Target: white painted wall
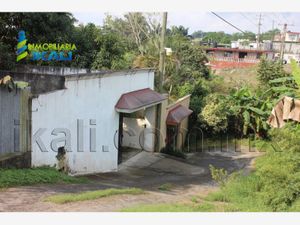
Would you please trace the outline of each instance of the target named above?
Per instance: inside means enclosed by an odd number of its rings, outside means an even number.
[[[287,59],[287,63],[291,63],[292,58],[293,59],[297,61],[298,63],[300,60],[300,54],[293,54],[285,53],[283,57],[286,61]]]
[[[123,120],[123,133],[122,146],[124,147],[128,147],[138,149],[142,149],[142,147],[140,144],[140,134],[141,136],[143,129],[144,131],[144,125],[146,124],[147,127],[147,122],[145,119],[139,118],[138,119],[134,118],[126,118],[126,116]]]
[[[107,76],[101,77],[74,80],[70,79],[66,79],[66,89],[40,95],[38,98],[33,99],[32,104],[32,166],[38,166],[47,165],[54,166],[57,162],[56,158],[57,152],[51,150],[50,146],[51,140],[66,136],[63,133],[57,136],[51,135],[52,130],[56,128],[66,128],[70,130],[71,136],[71,151],[67,153],[68,163],[72,174],[82,174],[113,171],[117,170],[117,163],[118,153],[116,148],[118,141],[116,136],[114,141],[115,134],[118,129],[119,115],[115,110],[115,105],[123,93],[145,88],[154,88],[154,72],[142,71],[137,71],[133,74],[115,73]],[[84,120],[83,135],[84,137],[83,152],[77,152],[77,119]],[[41,128],[47,129],[40,137],[48,151],[43,153],[34,140],[33,135]],[[90,152],[90,127],[96,128],[96,152]],[[90,119],[96,119],[96,125],[92,126],[88,124]],[[109,150],[103,153],[103,147]],[[60,146],[64,146],[64,142],[60,142]]]
[[[122,146],[127,147],[139,149],[143,149],[147,151],[154,151],[155,145],[154,147],[155,141],[155,129],[156,123],[155,125],[156,111],[156,105],[145,109],[145,118],[143,119],[129,118],[125,117],[123,121],[123,135]]]

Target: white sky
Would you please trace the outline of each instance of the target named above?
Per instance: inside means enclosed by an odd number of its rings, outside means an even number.
[[[168,12],[168,26],[177,25],[182,25],[185,27],[189,27],[189,33],[199,30],[206,31],[223,31],[229,33],[239,32],[232,27],[221,20],[210,12]],[[295,31],[300,31],[300,12],[294,13],[290,12],[288,13],[280,12],[268,13],[262,13],[262,24],[261,28],[262,32],[272,29],[272,24],[274,19],[274,27],[277,28],[282,29],[282,25],[277,25],[285,23],[292,24],[295,26],[288,26],[288,30]],[[256,33],[258,28],[257,28],[259,13],[251,12],[216,12],[216,13],[242,30],[249,30]],[[105,13],[103,12],[95,13],[97,12],[73,12],[73,14],[78,21],[85,24],[89,22],[94,23],[98,25],[102,25],[105,17]],[[120,12],[118,13],[108,13],[115,16],[121,16],[124,14]]]

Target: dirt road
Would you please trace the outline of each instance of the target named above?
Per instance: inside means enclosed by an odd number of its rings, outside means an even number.
[[[217,189],[216,184],[212,181],[208,167],[211,164],[218,168],[224,168],[230,172],[251,167],[253,160],[260,153],[250,152],[239,153],[235,152],[209,152],[188,154],[188,159],[178,159],[157,153],[150,153],[142,152],[121,165],[119,171],[115,173],[111,173],[99,174],[88,176],[91,182],[87,184],[71,184],[49,185],[43,185],[12,188],[0,191],[0,211],[10,212],[11,211],[58,211],[62,212],[67,211],[119,211],[123,208],[139,204],[166,203],[182,201],[196,195],[200,195],[204,196],[210,192]],[[134,187],[143,188],[147,193],[140,195],[124,195],[114,196],[88,201],[63,204],[63,205],[46,202],[44,200],[47,196],[64,193],[73,193],[85,191],[112,188]],[[175,187],[170,191],[160,191],[157,187],[170,182]]]

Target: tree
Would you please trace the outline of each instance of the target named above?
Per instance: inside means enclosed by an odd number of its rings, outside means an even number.
[[[175,35],[188,36],[188,29],[190,28],[185,28],[185,27],[181,25],[179,26],[172,26],[171,29],[169,29],[167,30],[167,34],[171,35]]]
[[[129,68],[133,60],[131,55],[127,53],[125,57],[125,49],[130,49],[129,45],[122,37],[126,36],[103,28],[97,27],[93,24],[75,26],[74,23],[76,21],[72,14],[68,13],[2,13],[0,16],[0,50],[0,65],[1,69],[12,69],[15,65],[15,54],[17,42],[17,35],[20,30],[24,30],[29,43],[73,43],[78,47],[71,62],[59,62],[55,61],[45,62],[46,61],[31,62],[28,58],[17,63],[20,64],[49,65],[60,66],[73,66],[83,68],[104,68],[108,69],[115,68]]]
[[[255,41],[256,39],[256,34],[250,31],[246,31],[243,33],[233,33],[231,39],[232,41],[236,41],[240,39],[247,39],[251,41]]]
[[[107,29],[116,32],[130,43],[133,43],[141,55],[148,54],[149,48],[146,47],[151,44],[157,49],[159,49],[159,43],[158,39],[160,31],[160,20],[159,14],[155,13],[126,13],[123,18],[113,18],[112,16],[108,15],[105,20],[104,25],[104,29]]]
[[[226,34],[226,33],[222,31],[223,32],[209,32],[205,33],[203,38],[202,41],[209,42],[214,42],[226,44],[230,44],[231,42],[231,36],[230,34]]]
[[[14,60],[7,60],[8,58],[11,59],[15,57],[16,46],[17,42],[17,35],[20,30],[24,30],[26,32],[26,36],[29,41],[33,43],[39,43],[48,42],[52,43],[59,42],[68,42],[71,40],[74,26],[75,18],[69,13],[0,13],[0,36],[1,48],[7,50],[4,52],[1,51],[0,56],[0,67],[3,69],[10,69],[15,66]],[[43,62],[43,64],[53,64],[53,62]],[[19,63],[31,63],[25,60]],[[61,64],[56,62],[55,64]]]
[[[204,32],[199,30],[200,31],[196,31],[191,34],[191,35],[194,39],[197,38],[203,38],[204,36]]]
[[[73,33],[72,38],[72,42],[75,43],[78,48],[77,49],[74,60],[72,62],[71,66],[74,66],[82,68],[91,68],[93,63],[96,59],[97,53],[100,47],[98,41],[97,43],[97,39],[99,36],[101,31],[100,28],[91,23],[88,24],[84,26],[82,24],[77,27],[75,27]]]
[[[270,30],[261,34],[261,39],[264,40],[273,40],[273,39],[276,34],[280,34],[281,31],[280,30],[276,28],[277,29]]]
[[[269,88],[270,86],[269,80],[270,81],[279,78],[285,77],[288,75],[287,74],[284,70],[282,63],[279,61],[272,61],[265,59],[267,58],[262,58],[258,66],[257,75],[258,79],[260,82],[261,86],[265,88]]]
[[[97,49],[97,54],[93,63],[92,66],[93,69],[121,69],[118,67],[123,67],[116,63],[120,60],[124,60],[124,55],[126,51],[126,48],[120,37],[115,33],[107,32],[109,33],[103,33],[103,30],[99,35],[96,40],[97,44],[99,47],[99,49]]]

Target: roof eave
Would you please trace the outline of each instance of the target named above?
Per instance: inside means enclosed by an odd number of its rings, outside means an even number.
[[[163,102],[166,99],[162,99],[162,100],[155,102],[151,104],[145,105],[138,108],[130,109],[126,109],[124,108],[125,109],[115,107],[115,110],[120,113],[131,113],[144,109],[157,105]]]

